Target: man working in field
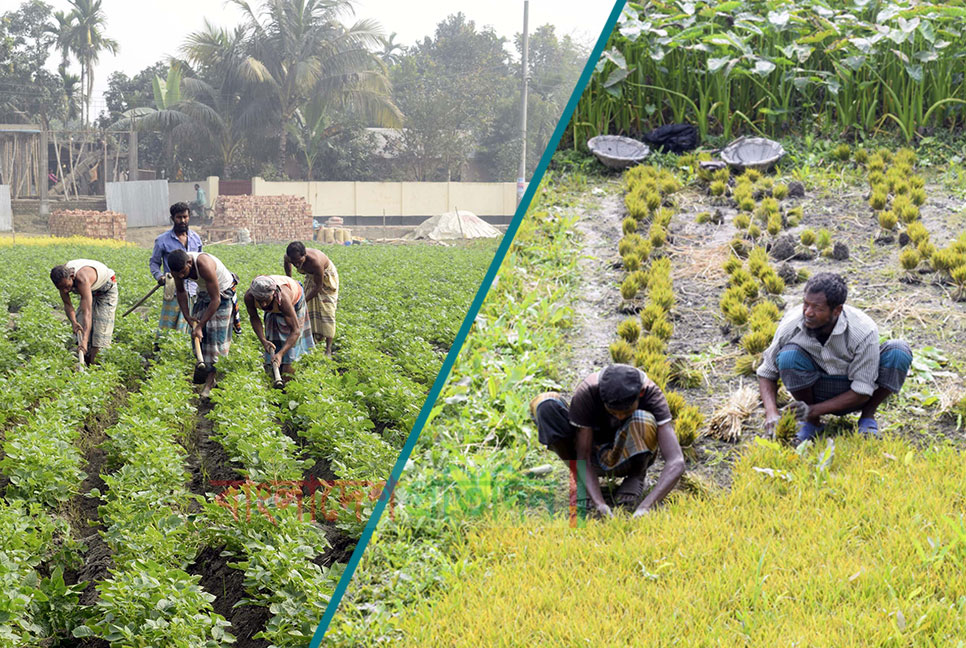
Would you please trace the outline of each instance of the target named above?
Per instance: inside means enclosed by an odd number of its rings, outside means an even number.
[[[233,306],[237,277],[217,258],[209,253],[174,250],[167,257],[168,266],[175,282],[176,293],[181,312],[191,329],[192,338],[200,339],[203,359],[210,371],[201,394],[202,398],[208,396],[215,381],[215,363],[218,357],[227,355],[230,347]],[[189,279],[197,281],[197,296],[193,307],[189,308],[185,281]]]
[[[88,259],[76,259],[55,267],[50,271],[50,279],[60,292],[66,314],[76,336],[79,350],[85,355],[85,360],[88,364],[94,361],[99,350],[110,346],[113,333],[116,307],[118,302],[118,291],[115,273],[101,262]],[[80,294],[80,321],[76,316],[70,293]]]
[[[566,462],[577,461],[589,500],[583,504],[604,516],[611,516],[611,509],[604,501],[597,474],[625,477],[617,490],[615,500],[618,505],[633,510],[635,518],[644,514],[663,499],[677,482],[684,470],[683,455],[671,422],[671,415],[664,393],[642,370],[617,363],[590,375],[580,382],[575,390],[569,407],[559,394],[552,392],[541,394],[530,403],[531,416],[537,425],[539,440]],[[666,462],[655,487],[642,502],[646,471],[654,461],[658,448]]]
[[[149,262],[149,268],[152,275],[158,283],[165,286],[159,325],[160,329],[188,331],[187,322],[181,317],[174,281],[167,263],[167,258],[174,250],[182,250],[188,252],[202,252],[202,242],[197,233],[189,230],[190,212],[189,205],[184,202],[177,202],[170,206],[170,216],[173,225],[172,229],[160,235],[155,239],[153,252]],[[189,279],[184,281],[189,308],[193,306],[197,289],[197,283]]]
[[[270,371],[272,363],[278,365],[282,373],[291,376],[292,364],[315,346],[308,317],[303,285],[290,277],[278,275],[261,275],[254,278],[244,298],[252,329],[264,347],[266,368]],[[258,315],[258,309],[265,311],[264,329]]]
[[[305,297],[313,335],[315,342],[319,344],[324,340],[326,345],[325,354],[331,357],[333,340],[335,331],[335,316],[338,298],[339,284],[339,275],[332,261],[322,252],[316,249],[307,248],[300,241],[294,241],[288,245],[284,259],[284,268],[287,276],[291,276],[293,266],[306,276],[304,284],[306,293]]]
[[[776,402],[778,377],[797,401],[793,405],[799,420],[797,442],[808,441],[824,430],[820,417],[827,414],[839,415],[859,411],[858,432],[879,438],[879,428],[875,416],[877,409],[889,395],[900,390],[912,360],[912,352],[907,342],[891,340],[880,344],[877,326],[864,312],[846,304],[847,288],[843,277],[830,273],[819,273],[810,278],[805,287],[803,305],[791,307],[781,321],[757,371],[761,396],[765,410],[765,431],[772,434],[780,417]]]

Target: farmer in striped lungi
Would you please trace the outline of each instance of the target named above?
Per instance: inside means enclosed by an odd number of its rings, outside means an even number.
[[[315,346],[306,306],[305,291],[301,283],[288,276],[276,275],[261,275],[254,278],[244,298],[252,329],[265,349],[264,359],[267,370],[271,371],[271,364],[277,364],[286,378],[292,374],[292,364]],[[259,309],[264,310],[264,329],[258,314]]]
[[[85,363],[93,362],[99,350],[110,346],[114,328],[115,314],[118,301],[118,291],[115,273],[103,263],[88,259],[75,259],[51,269],[50,278],[60,292],[66,314],[77,337],[78,349],[85,354]],[[72,302],[70,292],[80,296],[79,311],[79,321]]]
[[[624,478],[615,495],[615,503],[634,512],[635,517],[645,514],[668,494],[683,473],[684,465],[683,454],[673,427],[669,406],[662,390],[638,368],[615,363],[588,376],[577,385],[569,404],[557,392],[546,392],[533,399],[530,406],[531,416],[537,426],[539,441],[568,463],[576,462],[578,476],[586,491],[582,506],[606,517],[611,515],[611,508],[604,500],[597,474]],[[654,488],[644,498],[645,474],[660,450],[665,463]]]
[[[177,202],[170,206],[170,217],[174,227],[155,238],[154,249],[149,262],[150,272],[160,285],[165,285],[160,316],[159,329],[188,331],[187,322],[181,317],[174,280],[169,271],[167,260],[168,255],[175,250],[182,250],[188,252],[202,252],[202,243],[198,234],[189,229],[190,213],[189,205],[184,202]],[[197,290],[197,283],[189,279],[184,282],[189,309],[193,305]]]
[[[339,276],[335,266],[329,257],[319,250],[305,247],[302,242],[294,241],[288,245],[284,259],[284,268],[287,276],[292,276],[292,265],[305,275],[306,302],[313,335],[315,342],[320,344],[324,339],[326,346],[326,354],[331,357],[335,328],[335,318],[339,288]]]
[[[167,262],[175,282],[177,298],[183,316],[191,328],[193,338],[200,339],[203,359],[210,372],[200,396],[208,396],[215,381],[215,364],[218,358],[228,354],[231,343],[231,333],[233,317],[233,305],[238,278],[216,257],[208,253],[175,250],[169,254]],[[186,279],[196,280],[198,286],[195,304],[189,308],[185,283]]]
[[[875,414],[879,406],[892,394],[900,390],[912,361],[912,351],[905,341],[891,340],[880,343],[878,329],[874,321],[859,309],[846,305],[847,287],[843,277],[832,273],[820,273],[811,277],[805,285],[803,305],[790,307],[781,321],[757,371],[761,396],[765,411],[765,432],[773,433],[780,417],[777,405],[777,383],[778,377],[796,400],[792,405],[798,419],[797,442],[810,440],[823,431],[822,415],[859,412],[858,433],[878,438],[880,434]]]

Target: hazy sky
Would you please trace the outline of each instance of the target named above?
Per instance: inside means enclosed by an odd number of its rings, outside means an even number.
[[[120,70],[130,76],[169,55],[177,54],[186,35],[201,28],[205,17],[217,27],[231,27],[241,22],[241,10],[223,0],[103,0],[103,7],[107,16],[107,34],[119,43],[119,55],[103,55],[95,70],[95,82],[92,115],[96,116],[104,106],[102,94],[106,89],[109,73]],[[397,32],[396,41],[407,46],[433,33],[436,25],[448,15],[461,11],[479,26],[491,25],[500,36],[511,37],[522,30],[523,0],[496,0],[470,2],[463,0],[420,0],[416,2],[401,0],[358,0],[355,4],[357,18],[372,18],[378,20],[387,34]],[[556,27],[558,35],[568,34],[591,47],[595,42],[613,6],[609,0],[529,0],[529,28],[549,23]],[[4,12],[18,7],[22,0],[0,0],[0,9]],[[66,10],[69,6],[68,0],[45,0],[57,10]],[[60,57],[52,55],[53,66]],[[259,0],[251,0],[256,7]]]

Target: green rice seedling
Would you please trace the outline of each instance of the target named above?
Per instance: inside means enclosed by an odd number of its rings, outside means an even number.
[[[778,201],[775,198],[769,197],[763,199],[760,204],[760,209],[765,213],[770,215],[780,213],[780,206]]]
[[[673,291],[669,285],[654,285],[649,291],[648,295],[651,302],[658,305],[666,311],[670,311],[674,304],[675,300]]]
[[[884,209],[888,201],[888,196],[886,193],[874,190],[869,199],[869,204],[872,209],[877,211]]]
[[[803,283],[807,281],[810,276],[810,272],[804,268],[800,268],[797,273],[797,279],[798,283]]]
[[[780,200],[784,199],[788,194],[788,186],[783,183],[777,183],[773,186],[771,194],[773,198]]]
[[[834,148],[831,153],[833,158],[841,162],[845,162],[849,160],[852,154],[850,146],[845,143],[841,143]]]
[[[710,222],[712,216],[711,212],[705,211],[703,212],[699,212],[696,216],[696,223],[701,224],[705,224]]]
[[[636,232],[638,225],[638,221],[633,218],[629,216],[623,219],[622,224],[623,233],[626,235]]]
[[[635,357],[635,361],[639,367],[649,374],[657,374],[662,373],[662,368],[667,370],[663,372],[667,378],[670,373],[670,368],[665,355],[662,353],[643,353],[639,352]]]
[[[739,202],[747,198],[753,198],[754,191],[754,187],[750,182],[744,181],[739,181],[732,190],[732,195],[736,202]]]
[[[771,235],[774,236],[781,232],[782,228],[782,220],[780,215],[778,213],[769,215],[766,227],[766,231]]]
[[[748,269],[751,274],[756,277],[760,277],[762,272],[766,270],[769,266],[769,261],[767,252],[762,246],[756,246],[749,252],[748,259]]]
[[[654,322],[665,316],[665,310],[655,303],[649,303],[640,311],[639,315],[643,329],[651,333]]]
[[[911,188],[908,182],[900,182],[895,185],[894,190],[895,195],[909,195]]]
[[[744,303],[745,299],[745,292],[740,283],[736,285],[733,285],[726,289],[721,298],[719,304],[724,312],[726,309],[726,304],[732,301],[739,303]]]
[[[752,212],[755,208],[756,204],[754,199],[751,196],[742,198],[739,202],[739,209],[746,212]]]
[[[631,317],[626,319],[619,324],[617,328],[617,334],[626,341],[631,344],[635,343],[639,338],[641,331],[641,325],[639,319],[635,317]]]
[[[777,322],[762,315],[754,315],[749,321],[749,326],[751,330],[759,333],[770,341],[774,336],[777,326]]]
[[[927,196],[926,192],[924,188],[912,188],[909,194],[910,199],[914,205],[918,207],[923,205],[925,203]]]
[[[693,459],[695,454],[693,448],[695,442],[704,423],[704,417],[697,407],[691,406],[684,408],[674,422],[675,429],[678,439],[679,444],[686,456]]]
[[[666,241],[667,233],[666,228],[656,224],[651,226],[648,233],[650,244],[654,247],[662,247]]]
[[[752,300],[758,298],[759,292],[758,284],[755,280],[751,280],[741,284],[740,286],[745,295],[745,299]]]
[[[635,220],[640,221],[646,218],[650,213],[643,199],[639,196],[635,194],[627,194],[625,197],[625,206],[630,216]]]
[[[715,180],[710,184],[709,191],[712,196],[723,196],[727,189],[727,183],[723,181]]]
[[[890,232],[895,228],[898,220],[896,214],[891,210],[880,211],[878,217],[878,222],[883,231]]]
[[[666,347],[666,342],[662,339],[652,334],[638,338],[637,349],[639,353],[648,354],[656,354],[663,355]]]
[[[627,254],[622,257],[624,268],[629,272],[633,272],[637,270],[641,267],[642,260],[638,254],[632,252]]]
[[[794,414],[791,410],[785,410],[782,414],[775,428],[774,436],[777,441],[787,444],[791,444],[795,441],[797,432],[797,420]]]
[[[891,164],[894,158],[893,152],[885,147],[880,147],[877,151],[877,155],[882,159],[885,164]]]
[[[930,264],[933,269],[938,272],[949,272],[952,268],[956,266],[956,252],[950,248],[936,249],[930,259]]]
[[[913,189],[923,189],[925,186],[925,179],[920,175],[916,174],[909,177],[909,183]]]
[[[697,176],[702,182],[709,183],[714,180],[713,172],[709,169],[698,167],[697,172]]]
[[[670,381],[674,384],[682,388],[696,388],[701,386],[704,381],[704,376],[701,371],[694,367],[687,359],[677,358],[670,362],[671,370]]]
[[[628,234],[622,237],[618,244],[618,251],[621,256],[625,255],[633,251],[638,244],[644,239],[640,234],[633,233],[635,234]]]
[[[750,217],[745,213],[737,213],[733,218],[733,223],[735,227],[741,230],[747,229],[751,223]]]
[[[663,257],[654,261],[651,266],[651,272],[654,276],[666,278],[670,278],[672,267],[670,259]]]
[[[725,168],[718,169],[713,172],[713,180],[718,181],[727,182],[730,178],[730,172],[728,168],[724,167]]]
[[[819,250],[825,250],[831,247],[831,234],[827,228],[821,228],[818,233],[816,239],[816,245]]]
[[[764,351],[771,342],[771,336],[768,336],[765,331],[757,330],[752,330],[741,338],[741,345],[744,350],[750,354],[756,354]]]
[[[920,242],[916,247],[918,254],[919,252],[920,259],[930,259],[936,250],[936,246],[927,239]]]
[[[869,159],[869,155],[868,151],[864,148],[861,147],[856,149],[853,155],[853,159],[860,164],[866,164]]]
[[[910,224],[918,220],[920,216],[919,208],[910,203],[903,206],[898,212],[900,217],[905,224]],[[903,197],[904,196],[900,196],[896,199]]]
[[[800,240],[802,244],[806,246],[810,246],[814,244],[816,240],[816,232],[812,229],[806,229],[800,233]]]
[[[917,156],[914,150],[905,146],[897,151],[894,157],[895,164],[900,165],[906,165],[911,167],[915,165],[917,161]]]
[[[900,264],[904,270],[910,273],[917,268],[921,260],[918,250],[910,247],[905,249],[900,253],[899,258]]]
[[[652,212],[656,210],[660,207],[662,200],[660,193],[655,191],[653,192],[649,192],[645,197],[645,203],[649,212]]]
[[[654,335],[664,340],[668,340],[673,334],[673,326],[663,315],[654,321],[651,327],[650,332]]]
[[[735,256],[739,258],[743,258],[747,256],[747,248],[745,242],[741,238],[735,237],[729,242],[729,246],[732,252]]]
[[[742,175],[745,179],[753,183],[758,181],[762,176],[761,172],[756,169],[747,168]]]
[[[729,281],[729,286],[737,286],[753,280],[753,276],[750,270],[740,267],[730,274]],[[751,258],[749,254],[749,260]]]
[[[769,300],[764,300],[755,305],[752,309],[752,317],[756,319],[760,318],[772,321],[777,321],[781,318],[781,313],[778,306],[773,302]]]
[[[768,176],[764,176],[754,184],[763,194],[770,195],[774,186],[774,180]]]
[[[966,253],[966,233],[962,233],[950,244],[950,248],[954,250],[957,253]]]
[[[747,232],[748,236],[751,240],[756,241],[761,235],[761,230],[757,224],[752,223],[748,228]]]
[[[869,173],[868,178],[870,186],[874,188],[881,186],[885,189],[885,174],[881,171],[873,171]]]
[[[610,344],[609,349],[613,362],[620,364],[629,364],[634,358],[634,351],[630,344],[624,339],[619,339]]]
[[[912,242],[917,245],[921,242],[929,239],[929,233],[925,226],[922,222],[917,221],[907,225],[906,232]]]
[[[785,289],[785,282],[773,269],[762,276],[761,280],[766,290],[769,294],[778,295],[783,293]]]
[[[729,256],[728,260],[724,264],[723,268],[727,274],[731,275],[735,271],[743,266],[742,261],[734,256]]]
[[[729,299],[721,304],[722,310],[728,322],[737,327],[742,326],[748,322],[749,316],[749,310],[746,304],[742,301],[734,299]]]
[[[668,228],[672,219],[674,214],[674,210],[669,209],[661,209],[656,212],[653,219],[652,224],[660,225],[661,227]]]
[[[677,391],[671,390],[666,393],[665,395],[672,418],[677,419],[678,415],[687,405],[684,395]]]
[[[653,248],[650,241],[641,237],[633,249],[633,251],[641,257],[642,261],[647,260],[650,256]]]
[[[953,268],[950,273],[951,278],[955,284],[957,289],[954,298],[958,301],[963,301],[966,297],[966,263]]]
[[[886,164],[886,162],[878,152],[870,156],[867,165],[867,169],[871,172],[884,172]]]
[[[750,355],[746,354],[738,357],[735,363],[735,371],[737,375],[744,376],[754,376],[757,368],[760,363],[761,359],[760,355]]]
[[[640,286],[634,278],[633,275],[628,275],[621,284],[620,289],[622,297],[627,300],[632,299],[636,296],[640,288]]]

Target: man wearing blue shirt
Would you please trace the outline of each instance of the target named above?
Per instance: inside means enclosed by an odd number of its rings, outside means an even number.
[[[189,252],[202,252],[202,243],[200,237],[194,232],[189,230],[190,208],[186,202],[178,202],[170,206],[170,215],[173,225],[172,229],[160,235],[155,239],[153,253],[148,264],[151,274],[160,284],[165,286],[159,325],[160,329],[188,330],[187,324],[181,314],[174,288],[174,282],[169,272],[167,257],[173,251],[179,249]],[[197,284],[189,279],[183,283],[188,294],[189,306],[193,306],[197,290]]]

